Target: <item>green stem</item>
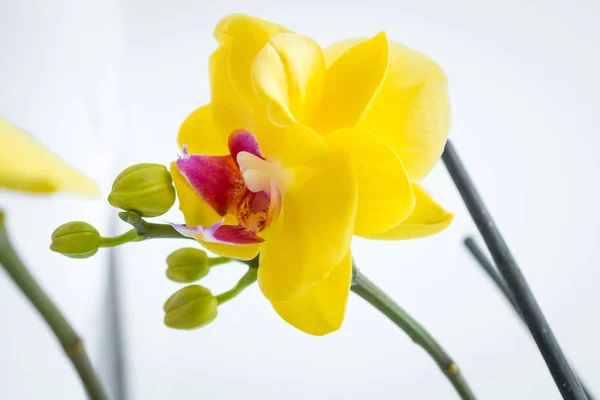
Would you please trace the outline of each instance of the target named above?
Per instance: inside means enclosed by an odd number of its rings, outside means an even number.
[[[209,267],[213,267],[219,265],[226,264],[231,262],[235,260],[232,259],[227,257],[217,257],[213,258],[209,258],[207,261],[207,263]]]
[[[360,297],[376,308],[401,329],[410,336],[412,340],[424,349],[434,360],[450,381],[460,396],[464,400],[474,400],[475,397],[456,364],[448,354],[426,330],[404,310],[358,270],[355,266],[353,283],[351,290]]]
[[[194,239],[182,235],[175,230],[171,225],[150,223],[146,221],[138,214],[134,212],[121,212],[117,215],[124,221],[132,225],[140,238],[138,240],[145,240],[153,238],[157,238]]]
[[[133,242],[141,240],[140,236],[134,228],[120,235],[113,237],[108,238],[104,237],[100,237],[100,247],[115,247],[126,243]]]
[[[258,269],[256,268],[250,267],[246,273],[239,281],[234,288],[230,290],[220,294],[216,296],[217,301],[219,305],[224,303],[232,299],[242,292],[245,288],[254,283],[257,279],[257,275]]]
[[[82,341],[58,309],[31,275],[23,264],[14,250],[8,238],[4,223],[4,216],[0,211],[0,262],[11,277],[44,318],[55,334],[79,375],[90,399],[95,400],[107,400],[108,398],[95,372],[87,355]]]

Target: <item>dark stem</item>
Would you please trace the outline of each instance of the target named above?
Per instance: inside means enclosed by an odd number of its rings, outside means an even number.
[[[513,295],[501,276],[500,275],[492,261],[485,255],[483,251],[476,243],[472,237],[467,237],[463,242],[471,254],[504,295],[520,318],[525,323],[524,319],[517,305]],[[578,374],[574,371],[588,399],[589,400],[594,400],[593,396]]]
[[[492,261],[488,259],[481,249],[477,245],[472,237],[469,237],[464,240],[464,244],[486,273],[489,276],[512,306],[524,323],[523,316],[512,293],[499,273]]]
[[[523,275],[476,189],[451,142],[448,140],[443,154],[442,159],[465,203],[507,285],[514,296],[517,306],[521,311],[528,327],[539,349],[543,356],[557,386],[564,399],[575,400],[586,400],[587,398],[580,383],[571,369],[559,345]]]
[[[424,349],[434,360],[449,380],[463,400],[473,400],[476,398],[459,370],[457,365],[448,354],[426,330],[404,310],[356,268],[353,268],[353,283],[351,290],[377,309],[387,317],[395,324],[410,336],[412,340]]]
[[[3,215],[0,211],[0,263],[23,292],[44,318],[55,334],[78,373],[90,399],[95,400],[107,400],[108,398],[94,370],[86,352],[82,341],[58,309],[31,275],[23,264],[14,250],[8,238],[3,222]]]

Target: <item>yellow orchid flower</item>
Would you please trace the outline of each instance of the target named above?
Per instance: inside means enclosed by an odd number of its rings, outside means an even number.
[[[90,196],[99,195],[96,183],[70,167],[59,158],[50,152],[30,135],[0,117],[0,187],[20,191],[35,193],[48,193],[63,191]]]
[[[427,236],[439,232],[449,225],[452,216],[433,201],[418,182],[427,175],[441,155],[449,128],[449,104],[445,75],[436,63],[424,55],[388,40],[383,32],[370,39],[344,41],[323,50],[311,39],[269,22],[245,15],[230,15],[221,20],[214,31],[220,47],[210,57],[211,103],[196,110],[182,123],[178,139],[184,155],[170,166],[186,225],[174,225],[181,234],[198,239],[206,248],[220,255],[249,260],[260,252],[259,287],[280,316],[298,329],[314,335],[323,335],[339,329],[343,320],[351,278],[350,240],[353,235],[377,239],[403,239]]]

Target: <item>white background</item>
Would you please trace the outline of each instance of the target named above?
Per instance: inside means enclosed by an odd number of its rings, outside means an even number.
[[[159,1],[0,0],[0,114],[33,132],[44,144],[99,182],[106,197],[112,178],[125,166],[139,162],[170,162],[177,152],[175,137],[179,125],[188,112],[209,100],[207,58],[216,45],[212,37],[213,26],[226,13],[245,12],[278,22],[325,45],[344,38],[370,36],[385,28],[391,38],[429,54],[443,66],[449,76],[453,113],[451,136],[524,271],[563,348],[593,392],[600,394],[600,338],[597,247],[600,239],[598,139],[600,10],[596,1],[470,1],[466,0],[382,1],[229,1],[218,4],[197,0]],[[164,278],[164,259],[181,242],[153,241],[120,248],[126,359],[129,399],[303,399],[307,398],[454,399],[457,395],[429,357],[392,324],[352,294],[342,330],[321,339],[304,335],[280,321],[255,286],[221,309],[219,318],[209,327],[189,332],[172,331],[162,325],[162,302],[179,287]],[[463,236],[477,233],[442,164],[424,182],[438,200],[457,215],[450,229],[433,238],[404,242],[353,241],[354,254],[363,271],[423,323],[455,358],[479,399],[560,399],[558,393],[532,340],[512,311],[462,247]],[[111,373],[105,346],[107,260],[106,251],[89,260],[70,260],[47,250],[53,228],[68,220],[88,220],[105,232],[116,215],[103,199],[88,200],[67,196],[33,198],[0,191],[0,202],[17,246],[31,269],[85,339],[92,357],[105,377]],[[10,400],[37,399],[84,399],[77,377],[52,336],[6,275],[0,272],[0,398]],[[213,271],[204,283],[216,292],[228,289],[244,270],[233,265]],[[172,212],[163,219],[180,220],[179,212]]]

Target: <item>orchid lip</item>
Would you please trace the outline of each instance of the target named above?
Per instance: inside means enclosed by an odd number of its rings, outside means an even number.
[[[222,220],[208,227],[199,226],[171,225],[182,235],[209,242],[243,245],[259,243],[265,240],[258,236],[279,214],[281,206],[281,194],[284,188],[285,172],[280,162],[265,159],[255,138],[250,132],[243,130],[236,130],[229,136],[229,143],[230,154],[220,156],[189,154],[187,145],[182,145],[182,153],[176,162],[177,167],[193,189],[205,201],[221,216],[232,215],[237,218],[238,225],[224,225]]]

